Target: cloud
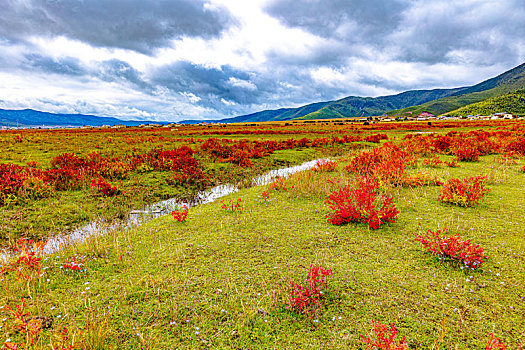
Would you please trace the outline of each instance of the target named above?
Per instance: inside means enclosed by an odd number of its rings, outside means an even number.
[[[171,64],[159,67],[150,75],[151,84],[165,87],[176,93],[190,93],[199,98],[198,104],[223,110],[224,106],[221,99],[243,105],[256,103],[261,98],[257,84],[257,82],[250,80],[255,77],[248,72],[236,69],[228,65],[218,67],[208,67],[191,63],[186,61],[181,61]]]
[[[513,64],[519,64],[522,59],[518,47],[522,47],[525,43],[525,2],[518,0],[486,1],[474,0],[465,0],[452,2],[444,0],[434,0],[430,2],[417,2],[403,13],[403,26],[390,33],[386,38],[398,47],[396,56],[399,60],[435,63],[439,62],[462,63],[472,63],[478,65],[491,65],[503,62]]]
[[[65,75],[78,76],[86,74],[86,71],[80,62],[77,58],[70,57],[55,59],[51,57],[45,56],[38,54],[25,54],[24,66],[32,68],[39,71],[58,74]]]
[[[382,42],[384,33],[398,26],[401,20],[401,14],[410,4],[405,0],[356,0],[352,1],[344,0],[280,0],[271,2],[265,9],[268,13],[283,22],[286,26],[298,27],[325,38],[336,38],[351,44],[363,41],[372,42]]]
[[[389,55],[391,60],[432,64],[443,62],[483,65],[491,65],[503,61],[508,64],[519,64],[523,58],[521,48],[525,43],[525,2],[518,0],[487,1],[483,0],[461,0],[457,1],[437,0],[416,1],[400,0],[371,0],[367,1],[355,0],[280,0],[271,2],[265,9],[268,13],[281,21],[284,25],[298,28],[330,40],[342,43],[339,53],[349,58],[357,58]]]
[[[96,47],[122,48],[150,54],[154,49],[171,45],[172,40],[187,36],[209,38],[219,36],[223,31],[236,24],[236,20],[223,6],[212,6],[202,0],[70,0],[43,1],[36,0],[13,0],[0,2],[0,37],[10,41],[25,41],[32,36],[63,36],[84,42]]]

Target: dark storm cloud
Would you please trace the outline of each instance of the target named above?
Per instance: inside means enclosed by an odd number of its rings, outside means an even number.
[[[139,88],[146,90],[150,90],[150,85],[146,82],[144,80],[140,72],[135,69],[128,63],[117,59],[111,59],[103,62],[97,66],[97,70],[92,74],[102,80],[110,82],[119,81],[126,81],[135,85]]]
[[[170,40],[185,36],[210,38],[216,36],[236,22],[225,8],[205,6],[204,0],[154,0],[150,1],[138,0],[11,0],[9,1],[0,1],[0,38],[11,41],[23,41],[32,36],[63,36],[82,41],[94,46],[129,49],[147,53],[156,48],[169,45]]]
[[[252,103],[258,99],[260,94],[256,85],[250,81],[250,73],[235,69],[229,66],[223,66],[220,68],[210,68],[184,61],[180,61],[160,68],[151,77],[152,83],[164,86],[175,92],[190,92],[203,99],[203,102],[210,102],[214,103],[222,98],[226,100],[241,104]]]
[[[521,0],[479,1],[463,1],[433,0],[423,1],[389,0],[280,0],[271,3],[266,9],[267,13],[278,19],[286,26],[299,28],[324,38],[342,42],[340,54],[350,58],[359,56],[361,45],[366,45],[367,49],[388,55],[394,59],[407,62],[420,62],[428,64],[443,63],[468,63],[480,65],[490,65],[503,61],[509,64],[519,64],[520,54],[519,48],[524,44],[525,30],[525,2]]]
[[[140,72],[135,69],[127,62],[115,59],[100,62],[93,66],[85,66],[79,59],[72,57],[54,58],[37,54],[28,54],[24,56],[23,66],[37,72],[44,73],[49,73],[70,76],[87,76],[97,78],[103,81],[110,82],[122,82],[131,84],[138,88],[147,92],[152,90],[151,86],[145,81]]]
[[[326,38],[337,38],[349,42],[358,42],[363,40],[372,41],[381,41],[383,33],[399,25],[402,11],[407,8],[409,2],[401,0],[355,0],[351,1],[345,0],[282,0],[272,2],[266,9],[269,14],[279,19],[287,26],[298,27]]]
[[[413,61],[429,63],[470,62],[479,65],[492,65],[502,61],[511,64],[519,64],[520,55],[519,48],[524,44],[525,32],[525,2],[521,0],[504,0],[495,2],[469,1],[452,2],[444,1],[436,1],[424,3],[417,3],[402,15],[405,25],[389,35],[389,39],[400,49],[398,59],[406,61]]]
[[[38,54],[29,54],[25,56],[25,61],[24,63],[26,67],[30,67],[39,71],[50,73],[53,73],[65,75],[76,76],[83,75],[87,73],[84,67],[83,67],[78,59],[70,57],[56,59]]]

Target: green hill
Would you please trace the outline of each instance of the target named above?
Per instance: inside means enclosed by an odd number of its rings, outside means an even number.
[[[454,89],[416,90],[404,92],[396,95],[383,96],[374,98],[370,97],[360,97],[352,96],[331,102],[318,110],[297,119],[322,119],[343,118],[378,115],[381,115],[388,111],[420,104],[440,98],[453,95],[467,88],[456,88]]]
[[[402,114],[406,114],[409,112],[416,114],[426,111],[437,115],[453,111],[465,106],[495,97],[501,96],[525,88],[525,63],[498,76],[473,86],[461,90],[447,97],[437,99],[419,105],[415,105],[407,108],[395,110],[388,112],[389,115]]]
[[[499,96],[487,99],[486,100],[471,104],[448,113],[452,115],[488,115],[500,112],[506,112],[514,114],[525,114],[525,89]]]

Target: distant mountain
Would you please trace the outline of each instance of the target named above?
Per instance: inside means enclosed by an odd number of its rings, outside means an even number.
[[[153,123],[150,121],[126,121],[115,118],[107,117],[102,117],[90,115],[76,114],[59,114],[36,111],[31,109],[17,110],[8,110],[0,109],[0,126],[57,126],[81,126],[88,125],[92,126],[113,125],[119,125],[134,126],[142,124]]]
[[[484,100],[476,103],[471,104],[447,113],[453,115],[488,115],[501,112],[511,113],[517,115],[525,115],[525,90],[519,90],[514,92]]]
[[[332,101],[322,108],[297,119],[323,119],[342,118],[366,116],[381,115],[391,110],[398,109],[420,104],[444,97],[453,95],[467,88],[456,88],[454,89],[414,90],[394,95],[383,96],[374,98],[370,97],[362,97],[350,96],[336,101]]]
[[[496,77],[459,91],[450,96],[433,100],[419,105],[415,105],[404,109],[390,111],[388,115],[401,114],[406,114],[411,111],[414,114],[418,114],[424,111],[430,112],[436,115],[447,113],[465,106],[491,98],[501,96],[525,88],[525,63],[524,63]]]
[[[283,108],[275,110],[266,110],[246,115],[229,118],[213,120],[187,120],[180,122],[183,123],[190,124],[204,122],[238,123],[247,122],[281,121],[295,119],[299,118],[316,111],[330,103],[331,102],[318,102],[296,108]]]
[[[295,108],[285,108],[274,110],[267,110],[237,117],[211,121],[207,122],[223,122],[227,123],[240,122],[278,121],[297,119],[320,119],[347,118],[388,114],[388,115],[403,114],[419,114],[424,111],[436,114],[442,114],[470,104],[525,88],[525,63],[496,77],[472,86],[447,89],[419,90],[413,90],[394,95],[375,97],[364,97],[350,96],[335,101],[319,102]],[[184,121],[188,122],[202,122],[200,121]]]
[[[239,123],[243,123],[269,121],[279,121],[309,119],[329,119],[379,115],[391,110],[411,106],[433,100],[442,97],[451,95],[465,88],[457,88],[455,89],[415,90],[401,93],[396,95],[384,96],[375,98],[351,96],[336,101],[318,102],[295,108],[283,108],[275,110],[266,110],[246,115],[236,117],[217,120],[206,120],[206,122]],[[181,123],[198,123],[204,120],[186,120]]]

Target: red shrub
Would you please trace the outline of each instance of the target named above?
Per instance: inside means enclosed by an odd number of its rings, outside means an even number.
[[[307,285],[303,286],[292,282],[291,285],[292,289],[289,297],[290,303],[289,308],[293,309],[298,312],[306,314],[310,317],[319,310],[322,293],[322,289],[327,287],[326,277],[334,274],[331,269],[326,270],[320,266],[316,267],[312,263],[307,275]]]
[[[477,206],[479,202],[484,196],[487,190],[484,185],[486,180],[486,176],[479,176],[466,179],[462,181],[458,179],[451,179],[444,184],[439,195],[439,198],[442,202],[455,204],[460,206],[471,207]]]
[[[386,134],[374,134],[376,135],[371,135],[365,138],[365,141],[368,142],[378,143],[381,141],[379,140],[386,139],[387,141],[388,137]]]
[[[25,303],[25,299],[22,299],[21,305],[16,305],[14,309],[8,305],[4,305],[4,309],[13,317],[13,327],[15,332],[27,335],[26,336],[27,342],[31,344],[35,344],[38,336],[42,330],[42,324],[41,320],[35,317],[29,316],[25,311],[26,304]],[[13,347],[16,349],[18,347]]]
[[[495,337],[493,333],[492,334],[491,332],[489,341],[486,347],[486,350],[506,350],[507,348],[507,346],[506,345],[502,343],[500,339]]]
[[[508,151],[512,151],[516,153],[521,155],[525,155],[525,137],[521,137],[521,139],[519,139],[516,141],[511,142],[508,144],[507,149]]]
[[[59,169],[51,169],[47,171],[44,175],[44,179],[48,182],[53,185],[56,190],[62,191],[73,190],[81,188],[83,183],[84,175],[83,171],[71,168],[61,168]]]
[[[377,339],[373,339],[369,336],[360,336],[367,346],[368,349],[387,350],[402,350],[409,349],[404,335],[402,339],[394,340],[398,332],[396,327],[392,324],[389,330],[387,325],[384,325],[376,321],[372,321],[372,329]]]
[[[460,148],[453,150],[453,154],[456,156],[456,160],[460,161],[471,162],[479,162],[479,157],[480,153],[477,149],[473,148],[469,148],[468,147],[464,148]]]
[[[70,270],[73,271],[78,271],[83,269],[84,265],[81,261],[77,261],[77,260],[74,256],[70,261],[66,261],[63,265],[64,271]]]
[[[451,137],[449,136],[439,136],[441,137],[437,137],[434,141],[434,145],[435,149],[441,153],[447,153],[449,150],[451,142]]]
[[[178,173],[174,173],[172,178],[175,185],[179,184],[182,185],[196,185],[199,187],[207,185],[211,182],[206,173],[196,165],[190,165],[181,169]]]
[[[391,143],[386,143],[380,147],[360,152],[350,161],[349,165],[344,170],[364,176],[373,176],[380,180],[394,184],[398,184],[406,174],[406,168],[414,164],[415,160],[414,156],[396,146]]]
[[[250,155],[247,151],[243,150],[235,150],[232,155],[229,156],[226,160],[226,162],[239,165],[239,166],[244,167],[251,167],[252,163],[250,159]]]
[[[0,205],[8,204],[15,202],[23,201],[29,199],[43,198],[49,195],[51,191],[51,187],[48,180],[46,180],[44,171],[31,167],[24,167],[12,164],[4,164],[0,163]]]
[[[337,163],[334,161],[332,161],[327,159],[317,160],[315,167],[313,169],[314,171],[323,172],[330,172],[336,169]]]
[[[175,220],[176,220],[180,223],[185,222],[187,218],[189,211],[188,207],[185,204],[182,208],[172,211],[171,214]]]
[[[445,166],[452,167],[459,167],[458,162],[457,164],[457,160],[453,160],[450,162],[447,161],[443,162],[447,165]]]
[[[39,275],[41,270],[40,263],[43,250],[46,243],[45,241],[34,242],[32,239],[28,240],[24,238],[20,238],[13,248],[13,252],[17,254],[17,259],[5,265],[0,271],[0,275],[5,274],[12,271],[16,271],[17,275],[17,278],[29,281]]]
[[[442,166],[443,162],[439,158],[435,157],[431,158],[428,158],[424,160],[423,159],[422,166],[437,167],[438,167]]]
[[[241,204],[242,200],[243,199],[239,198],[235,201],[233,201],[230,199],[226,204],[223,199],[220,201],[221,205],[221,208],[224,210],[234,212],[242,212],[243,209]]]
[[[387,222],[394,223],[399,212],[392,202],[392,198],[383,195],[379,199],[376,192],[379,185],[377,180],[372,178],[363,178],[352,188],[348,185],[337,191],[332,193],[326,198],[326,202],[334,212],[327,215],[328,221],[335,225],[341,225],[350,222],[362,222],[366,223],[373,229],[377,229],[383,224]]]
[[[438,230],[434,232],[430,230],[424,235],[420,235],[416,236],[415,240],[420,242],[427,248],[430,253],[444,257],[457,260],[472,268],[480,268],[487,258],[483,253],[484,249],[478,245],[472,244],[471,240],[461,241],[459,235],[448,235],[449,233],[448,229],[444,228],[443,230]]]
[[[70,168],[79,170],[86,167],[86,160],[72,153],[63,153],[53,158],[51,162],[51,168],[57,169],[62,168]]]
[[[97,179],[92,179],[91,184],[93,187],[98,189],[103,195],[108,196],[112,196],[120,194],[122,192],[116,186],[112,186],[110,183],[106,182],[104,178],[102,177],[101,177]]]

